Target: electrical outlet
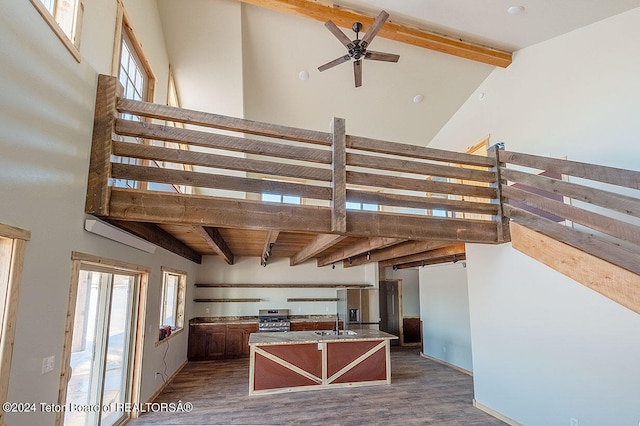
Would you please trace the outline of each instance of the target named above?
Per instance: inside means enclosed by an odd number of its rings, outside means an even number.
[[[54,370],[55,360],[55,356],[50,356],[42,359],[42,373],[40,374],[45,374]]]
[[[206,315],[210,314],[210,309],[209,308],[205,308],[205,314],[208,314]]]
[[[579,426],[579,422],[578,420],[574,418],[570,418],[570,426]]]

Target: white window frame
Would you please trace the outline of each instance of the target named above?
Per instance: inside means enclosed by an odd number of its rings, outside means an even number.
[[[81,62],[80,47],[80,37],[82,26],[84,7],[84,0],[65,0],[72,4],[72,11],[70,13],[64,13],[64,4],[63,0],[50,0],[46,2],[51,6],[51,10],[44,4],[43,0],[30,0],[33,5],[74,58],[77,62]],[[64,18],[71,18],[70,24],[66,25],[62,22]],[[63,25],[68,28],[63,28]]]
[[[170,335],[161,340],[159,334],[157,343],[161,343],[180,332],[184,329],[184,316],[186,297],[186,291],[187,273],[172,268],[162,267],[162,283],[160,303],[159,309],[160,313],[158,322],[160,327],[171,325],[172,331]],[[171,309],[174,320],[173,324],[163,324],[167,312],[166,305],[167,289],[169,277],[177,277],[177,288],[175,294],[175,302],[171,304]]]
[[[17,311],[24,256],[26,245],[30,238],[31,232],[0,223],[0,401],[7,402],[7,397],[11,365],[17,315]],[[4,410],[0,410],[0,425],[5,425]]]

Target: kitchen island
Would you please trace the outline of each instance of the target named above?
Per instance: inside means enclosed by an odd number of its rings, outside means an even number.
[[[379,330],[344,330],[337,334],[333,331],[314,331],[254,333],[249,337],[250,353],[249,395],[268,394],[339,387],[386,384],[391,384],[390,341],[398,337]]]

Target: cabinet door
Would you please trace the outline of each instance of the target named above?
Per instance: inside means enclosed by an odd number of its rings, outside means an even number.
[[[189,329],[188,350],[188,360],[197,360],[206,359],[207,355],[208,337],[206,330],[206,326],[200,325],[190,325]]]
[[[251,333],[257,333],[258,331],[258,326],[255,324],[248,324],[250,325],[245,325],[245,327],[243,333],[243,344],[242,355],[248,357],[250,354],[249,338]]]
[[[243,351],[244,333],[244,327],[241,325],[228,325],[227,327],[226,342],[225,355],[231,357],[238,356],[242,355]]]
[[[249,356],[250,354],[249,340],[250,334],[258,331],[258,328],[256,324],[231,324],[227,326],[226,355],[230,357],[245,356]]]
[[[317,325],[318,323],[314,321],[302,321],[298,322],[292,322],[290,328],[291,326],[291,331],[307,331],[318,330]]]
[[[207,332],[207,359],[212,359],[224,357],[226,348],[226,326],[222,325],[209,325]]]

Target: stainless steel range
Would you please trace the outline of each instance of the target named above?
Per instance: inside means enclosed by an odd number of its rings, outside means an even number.
[[[289,313],[289,309],[275,309],[273,310],[259,310],[259,314],[258,319],[259,323],[258,332],[281,332],[290,331],[290,322],[288,317]]]

